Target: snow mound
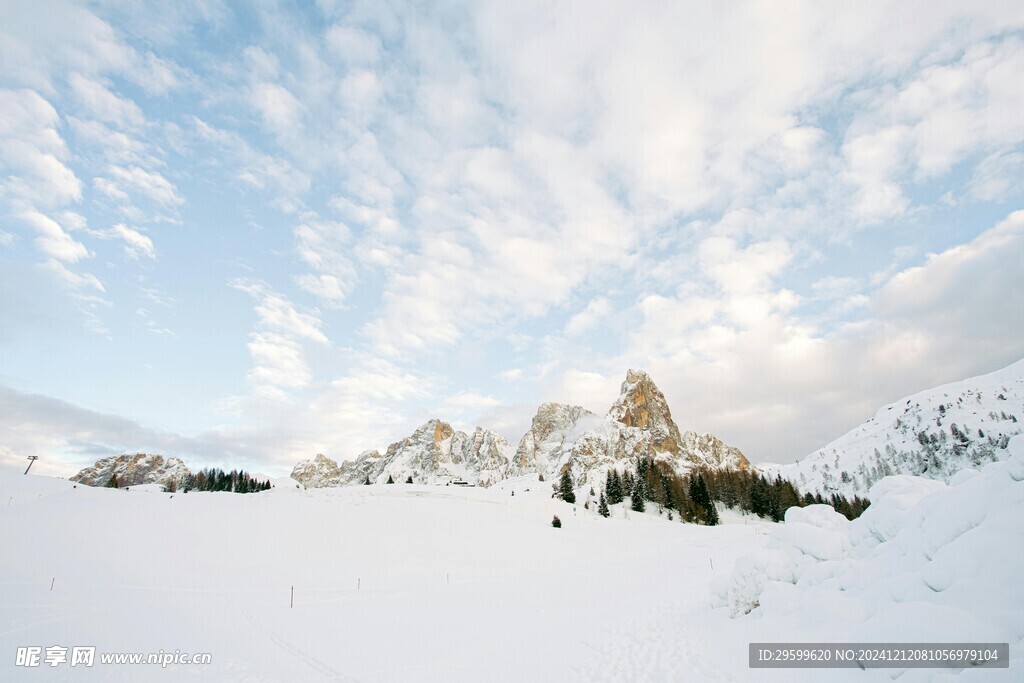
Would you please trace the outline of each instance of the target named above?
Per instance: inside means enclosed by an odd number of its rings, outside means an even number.
[[[906,476],[885,477],[870,489],[871,507],[852,523],[825,506],[789,509],[785,525],[776,528],[764,549],[737,559],[729,579],[712,584],[712,605],[729,610],[732,617],[749,616],[806,625],[846,623],[844,638],[851,642],[981,642],[1010,642],[1011,670],[1024,664],[1021,653],[1024,637],[1024,583],[1019,579],[1024,568],[1024,439],[1023,435],[1010,440],[1008,460],[988,465],[978,472],[953,479],[950,484]]]

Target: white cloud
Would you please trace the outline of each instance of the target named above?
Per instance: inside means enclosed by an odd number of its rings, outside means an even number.
[[[148,331],[159,336],[164,336],[174,338],[178,336],[173,330],[163,326],[154,320],[149,310],[142,308],[137,308],[136,313]]]
[[[108,173],[117,181],[116,185],[107,182],[101,186],[102,179],[97,179],[97,187],[113,198],[123,199],[125,195],[124,189],[129,188],[162,205],[171,206],[183,204],[183,200],[178,193],[176,187],[161,174],[155,171],[148,171],[137,166],[125,167],[113,166],[108,169]]]
[[[590,330],[608,316],[612,311],[612,307],[608,299],[603,297],[599,297],[590,301],[585,308],[571,317],[565,328],[566,334],[571,336],[578,335]]]
[[[302,344],[308,342],[328,346],[329,341],[321,329],[322,323],[316,313],[300,313],[291,301],[284,296],[271,290],[266,284],[255,280],[237,279],[230,282],[231,287],[250,294],[256,300],[257,330],[250,334],[250,340],[247,345],[253,364],[247,376],[257,396],[279,400],[290,398],[287,390],[306,387],[312,379]]]
[[[986,157],[975,166],[968,188],[969,195],[974,199],[980,201],[1002,201],[1012,193],[1014,189],[1024,185],[1024,152],[995,152]]]
[[[145,118],[139,106],[130,100],[116,95],[100,82],[85,77],[75,72],[69,79],[69,84],[76,97],[91,117],[127,129],[136,128],[144,124]]]
[[[194,116],[190,118],[195,134],[202,145],[214,145],[218,151],[218,157],[227,159],[236,169],[236,178],[247,186],[260,190],[273,191],[279,200],[285,200],[294,203],[311,188],[311,180],[309,176],[285,159],[262,152],[253,147],[238,133],[217,128]]]
[[[296,278],[297,284],[304,290],[331,304],[337,304],[343,301],[346,295],[346,284],[339,278],[332,275],[313,275],[307,274]]]
[[[312,378],[300,344],[291,337],[281,334],[269,332],[253,332],[247,345],[254,364],[248,375],[251,382],[257,387],[290,388],[298,388],[306,386]]]
[[[43,254],[59,261],[73,263],[92,256],[82,243],[75,240],[54,220],[38,212],[32,211],[23,212],[19,217],[33,228],[38,235],[35,241],[36,245]]]
[[[28,203],[34,206],[53,207],[80,200],[82,192],[81,182],[65,163],[69,155],[64,141],[58,131],[59,117],[52,105],[33,90],[0,90],[0,166],[7,176],[0,184],[9,199]]]
[[[251,92],[251,102],[261,115],[265,126],[268,130],[285,138],[294,135],[301,124],[302,113],[303,107],[291,92],[284,87],[275,83],[262,82],[254,85]]]
[[[463,391],[453,395],[444,400],[444,406],[455,411],[480,411],[497,406],[501,405],[501,401],[490,396],[487,396],[472,392]]]
[[[52,258],[39,266],[57,279],[65,288],[77,305],[84,319],[84,325],[92,333],[109,338],[111,334],[109,329],[100,314],[102,310],[112,308],[112,302],[105,297],[106,289],[101,281],[94,274],[77,272],[71,270],[58,260]]]
[[[324,40],[329,50],[347,65],[351,64],[364,65],[373,64],[379,61],[381,54],[381,46],[380,39],[375,35],[341,24],[330,26],[325,35]]]
[[[42,266],[58,277],[64,284],[77,291],[93,291],[101,293],[106,291],[101,281],[93,275],[86,273],[76,273],[68,269],[57,260],[51,260]]]
[[[151,239],[137,230],[129,227],[123,224],[116,224],[108,233],[110,237],[123,240],[125,253],[136,259],[142,256],[152,259],[156,258],[155,248]]]
[[[323,344],[328,344],[327,338],[320,329],[322,322],[314,315],[299,313],[288,299],[280,295],[272,293],[267,293],[256,307],[256,312],[259,318],[259,324],[265,327],[281,330],[293,336],[306,339]]]

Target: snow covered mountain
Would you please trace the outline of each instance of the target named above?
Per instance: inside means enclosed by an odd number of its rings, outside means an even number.
[[[666,398],[644,371],[629,370],[620,390],[620,395],[603,418],[580,407],[549,403],[540,406],[529,431],[521,440],[515,456],[516,466],[523,472],[538,472],[550,480],[568,468],[576,486],[602,484],[611,466],[621,470],[632,466],[638,457],[651,457],[682,474],[696,467],[715,469],[746,469],[750,465],[742,453],[711,434],[681,433],[673,419]]]
[[[173,457],[165,458],[159,455],[137,453],[109,457],[99,460],[92,466],[85,468],[72,477],[70,480],[91,486],[105,486],[115,474],[120,487],[147,484],[163,484],[179,480],[190,472],[180,458]]]
[[[909,396],[879,409],[873,418],[796,463],[785,465],[758,464],[759,470],[772,477],[778,474],[794,483],[802,490],[864,495],[873,484],[886,475],[907,474],[948,482],[953,475],[966,468],[979,468],[988,463],[1006,459],[1009,439],[1024,430],[1024,359],[996,372],[944,385]]]
[[[651,457],[683,473],[695,467],[744,469],[750,466],[743,454],[711,434],[680,433],[664,396],[645,371],[629,370],[618,397],[604,418],[581,407],[548,402],[541,405],[515,451],[501,435],[479,427],[470,435],[454,430],[447,423],[434,419],[419,427],[412,435],[391,445],[384,454],[368,450],[352,460],[340,464],[323,455],[298,463],[291,476],[308,488],[384,482],[390,477],[399,484],[411,476],[415,483],[437,483],[460,479],[485,487],[510,477],[538,473],[550,481],[568,468],[577,487],[603,483],[608,469],[633,467],[637,457]]]
[[[297,463],[291,476],[308,488],[362,484],[368,479],[372,483],[385,483],[390,476],[395,482],[405,482],[410,476],[415,483],[433,484],[455,480],[462,480],[482,486],[488,486],[512,475],[512,448],[500,434],[478,427],[470,434],[455,430],[442,420],[432,419],[415,430],[412,435],[390,445],[384,454],[374,451],[363,452],[356,459],[339,464],[322,454],[313,459]]]

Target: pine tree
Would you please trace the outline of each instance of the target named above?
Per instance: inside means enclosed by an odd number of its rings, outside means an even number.
[[[413,477],[410,475],[409,474],[405,483],[408,484],[413,484]]]
[[[718,513],[713,501],[712,501],[708,507],[706,511],[706,525],[710,526],[714,526],[719,525],[720,521]]]
[[[370,485],[371,483],[370,479],[368,475],[366,475],[364,481],[364,485]]]
[[[109,488],[120,488],[120,486],[116,474],[112,474],[111,478],[110,478],[105,486]]]
[[[675,497],[673,495],[669,478],[666,477],[661,479],[662,489],[662,504],[670,510],[675,509],[676,505]]]
[[[699,509],[705,524],[710,526],[718,524],[718,517],[717,512],[704,478],[700,472],[696,477],[690,481],[689,488],[689,494],[693,502]]]
[[[559,496],[566,502],[571,503],[575,503],[576,499],[573,487],[571,476],[567,468],[562,472],[559,484]]]
[[[393,478],[391,474],[390,473],[388,479],[386,483],[389,484],[393,484],[395,483]]]
[[[638,512],[645,512],[645,504],[643,492],[643,487],[639,478],[636,478],[631,493],[631,509]]]
[[[561,522],[558,516],[556,514],[553,518],[551,523],[553,527],[557,528],[561,528]]]
[[[753,482],[751,487],[750,498],[751,503],[750,508],[753,513],[761,517],[771,516],[772,508],[769,491],[769,485],[763,476],[758,476]]]
[[[617,470],[613,469],[609,471],[606,490],[608,499],[608,503],[612,505],[622,503],[624,498],[624,492],[622,479]]]
[[[600,496],[599,502],[598,513],[603,517],[608,518],[610,515],[610,513],[605,495],[603,491]]]

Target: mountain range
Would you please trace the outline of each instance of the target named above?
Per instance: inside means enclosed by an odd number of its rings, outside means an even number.
[[[383,451],[369,450],[341,463],[321,453],[294,466],[291,477],[308,488],[408,481],[423,484],[462,482],[485,487],[509,478],[533,473],[552,481],[568,470],[575,485],[601,487],[609,470],[632,468],[638,457],[650,457],[683,475],[695,469],[730,469],[755,472],[792,481],[802,491],[864,495],[882,477],[893,474],[910,474],[948,482],[958,471],[1005,459],[1010,438],[1024,431],[1024,363],[1024,359],[996,372],[947,384],[908,396],[880,408],[873,417],[822,448],[793,464],[749,463],[742,452],[713,435],[679,430],[664,396],[647,373],[629,369],[618,396],[604,416],[577,406],[549,402],[539,406],[529,428],[515,448],[500,434],[477,426],[472,433],[457,431],[441,419],[431,419]],[[94,486],[104,486],[115,474],[121,484],[164,483],[189,473],[181,459],[143,454],[106,457],[71,479]]]
[[[647,373],[629,369],[617,400],[603,417],[581,407],[549,402],[539,406],[529,429],[514,450],[503,436],[478,426],[471,435],[454,429],[447,423],[434,418],[417,428],[410,436],[391,444],[384,453],[369,450],[341,464],[322,454],[297,464],[290,476],[309,488],[370,483],[405,482],[411,477],[414,483],[443,483],[461,481],[485,487],[510,477],[534,473],[551,480],[568,470],[576,486],[602,484],[610,467],[622,470],[633,465],[637,457],[650,457],[683,474],[695,468],[744,469],[751,467],[742,452],[712,435],[679,431],[664,396]]]

